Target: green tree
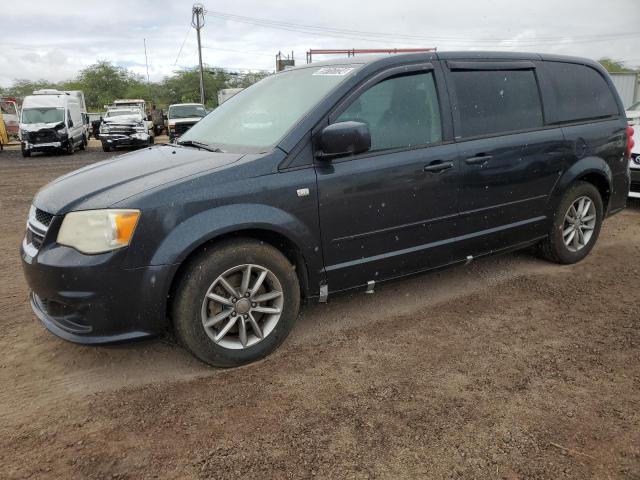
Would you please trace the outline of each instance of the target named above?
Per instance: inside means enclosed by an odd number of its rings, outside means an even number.
[[[606,57],[599,59],[599,62],[608,72],[613,73],[629,72],[633,72],[634,70],[629,68],[624,65],[624,62],[616,60]]]
[[[73,83],[80,89],[84,91],[86,103],[89,109],[94,109],[101,110],[105,104],[109,104],[114,100],[118,98],[126,98],[129,91],[137,89],[142,83],[141,78],[133,74],[126,69],[122,67],[115,66],[109,62],[105,61],[101,61],[82,70]]]
[[[160,103],[166,105],[174,103],[200,102],[200,87],[199,72],[198,68],[192,68],[178,71],[172,76],[164,78],[161,85],[162,89],[161,99]],[[221,88],[225,88],[227,77],[224,71],[216,69],[214,70],[207,69],[204,73],[204,83],[206,103],[207,107],[213,107],[217,106],[217,93]]]
[[[173,103],[200,102],[199,69],[195,68],[177,71],[174,75],[166,77],[160,82],[152,82],[148,85],[141,76],[132,73],[125,68],[116,66],[107,61],[100,61],[82,70],[71,80],[55,83],[44,80],[33,81],[22,79],[15,80],[10,88],[0,89],[0,94],[21,97],[29,95],[35,90],[45,88],[54,88],[62,90],[83,90],[88,110],[102,111],[105,105],[111,104],[116,98],[144,98],[149,105],[154,104],[164,108]],[[217,106],[218,90],[225,88],[245,88],[267,76],[268,72],[253,72],[247,73],[231,72],[220,69],[206,68],[204,76],[206,104],[209,108]]]
[[[4,94],[10,96],[22,98],[27,95],[31,95],[33,91],[46,88],[58,88],[58,85],[43,79],[35,81],[32,81],[24,79],[16,79],[11,87],[5,89]]]

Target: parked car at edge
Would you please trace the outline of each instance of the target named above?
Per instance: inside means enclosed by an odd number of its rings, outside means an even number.
[[[630,177],[631,181],[630,186],[629,197],[636,198],[640,198],[640,141],[636,138],[634,138],[634,143],[631,150],[630,167]],[[625,112],[630,126],[636,130],[640,130],[640,102],[638,102]]]
[[[103,151],[108,152],[115,148],[123,146],[130,147],[141,147],[154,145],[153,124],[147,121],[143,112],[137,107],[114,107],[107,110],[103,118],[99,128],[99,133]]]
[[[6,130],[9,137],[19,137],[19,127],[20,111],[16,99],[11,97],[0,97],[0,111],[3,115]]]
[[[285,339],[298,315],[301,300],[326,302],[328,296],[351,289],[373,289],[380,282],[537,244],[544,258],[566,265],[585,259],[596,243],[603,220],[625,207],[629,185],[630,132],[622,104],[608,75],[598,63],[586,59],[525,53],[439,52],[310,64],[271,75],[233,97],[189,130],[176,144],[158,146],[85,168],[46,185],[34,198],[22,251],[24,272],[31,289],[31,308],[51,332],[68,340],[86,344],[107,343],[154,336],[173,328],[180,342],[203,361],[216,366],[236,366],[264,357]]]
[[[60,150],[72,155],[76,148],[84,149],[87,144],[87,131],[85,122],[77,96],[67,92],[50,89],[34,91],[34,95],[26,96],[23,101],[20,119],[20,135],[22,156],[28,157],[35,152],[50,152]]]
[[[195,103],[170,104],[167,115],[167,121],[168,133],[170,141],[173,141],[178,138],[191,128],[194,125],[207,115],[205,108],[202,104]]]

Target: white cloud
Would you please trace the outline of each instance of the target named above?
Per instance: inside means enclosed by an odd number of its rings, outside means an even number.
[[[420,0],[378,1],[365,4],[361,1],[331,0],[315,3],[278,0],[266,3],[253,0],[220,3],[208,0],[204,4],[209,10],[305,25],[317,25],[351,31],[379,32],[403,37],[367,34],[366,38],[356,33],[331,36],[267,28],[208,16],[202,34],[204,59],[207,64],[229,68],[274,69],[276,51],[294,52],[298,62],[304,62],[307,48],[350,48],[436,46],[441,50],[473,49],[542,51],[598,58],[608,56],[640,64],[640,3],[636,0],[611,0],[604,5],[600,0],[583,0],[579,2],[559,2],[555,0],[539,0],[535,2],[452,0],[437,3]],[[197,65],[195,32],[190,26],[192,3],[178,0],[92,2],[72,0],[57,3],[53,9],[49,0],[34,0],[14,5],[3,12],[3,47],[0,51],[0,85],[7,86],[16,78],[61,80],[70,78],[82,68],[100,60],[108,60],[146,76],[143,37],[147,42],[150,77],[156,81],[178,68]],[[185,35],[187,39],[178,62],[174,64]]]

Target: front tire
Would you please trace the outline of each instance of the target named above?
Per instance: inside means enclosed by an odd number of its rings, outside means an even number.
[[[551,261],[562,264],[571,264],[579,262],[587,256],[593,248],[599,235],[603,218],[603,204],[601,196],[597,188],[589,183],[581,181],[571,186],[562,199],[555,212],[552,228],[548,236],[540,245],[540,251],[543,257]]]
[[[204,250],[189,262],[178,284],[172,308],[172,316],[176,334],[180,342],[202,361],[216,367],[233,367],[249,363],[265,357],[277,348],[288,335],[298,315],[300,300],[300,289],[295,269],[285,256],[272,246],[251,239],[234,239],[213,246]]]
[[[21,150],[22,156],[26,158],[31,157],[31,151],[25,148],[24,144],[21,145]]]
[[[109,152],[111,151],[111,147],[105,142],[102,142],[102,148],[104,152]]]
[[[65,148],[65,153],[68,155],[73,155],[75,151],[75,148],[74,143],[72,138],[69,138],[69,139]]]

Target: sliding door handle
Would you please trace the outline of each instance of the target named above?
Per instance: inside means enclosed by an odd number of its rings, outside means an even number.
[[[483,165],[485,164],[492,159],[492,155],[480,154],[476,155],[476,156],[465,159],[465,163],[469,165]]]
[[[453,162],[434,161],[430,164],[424,167],[424,172],[435,173],[441,173],[449,169],[453,168]]]

